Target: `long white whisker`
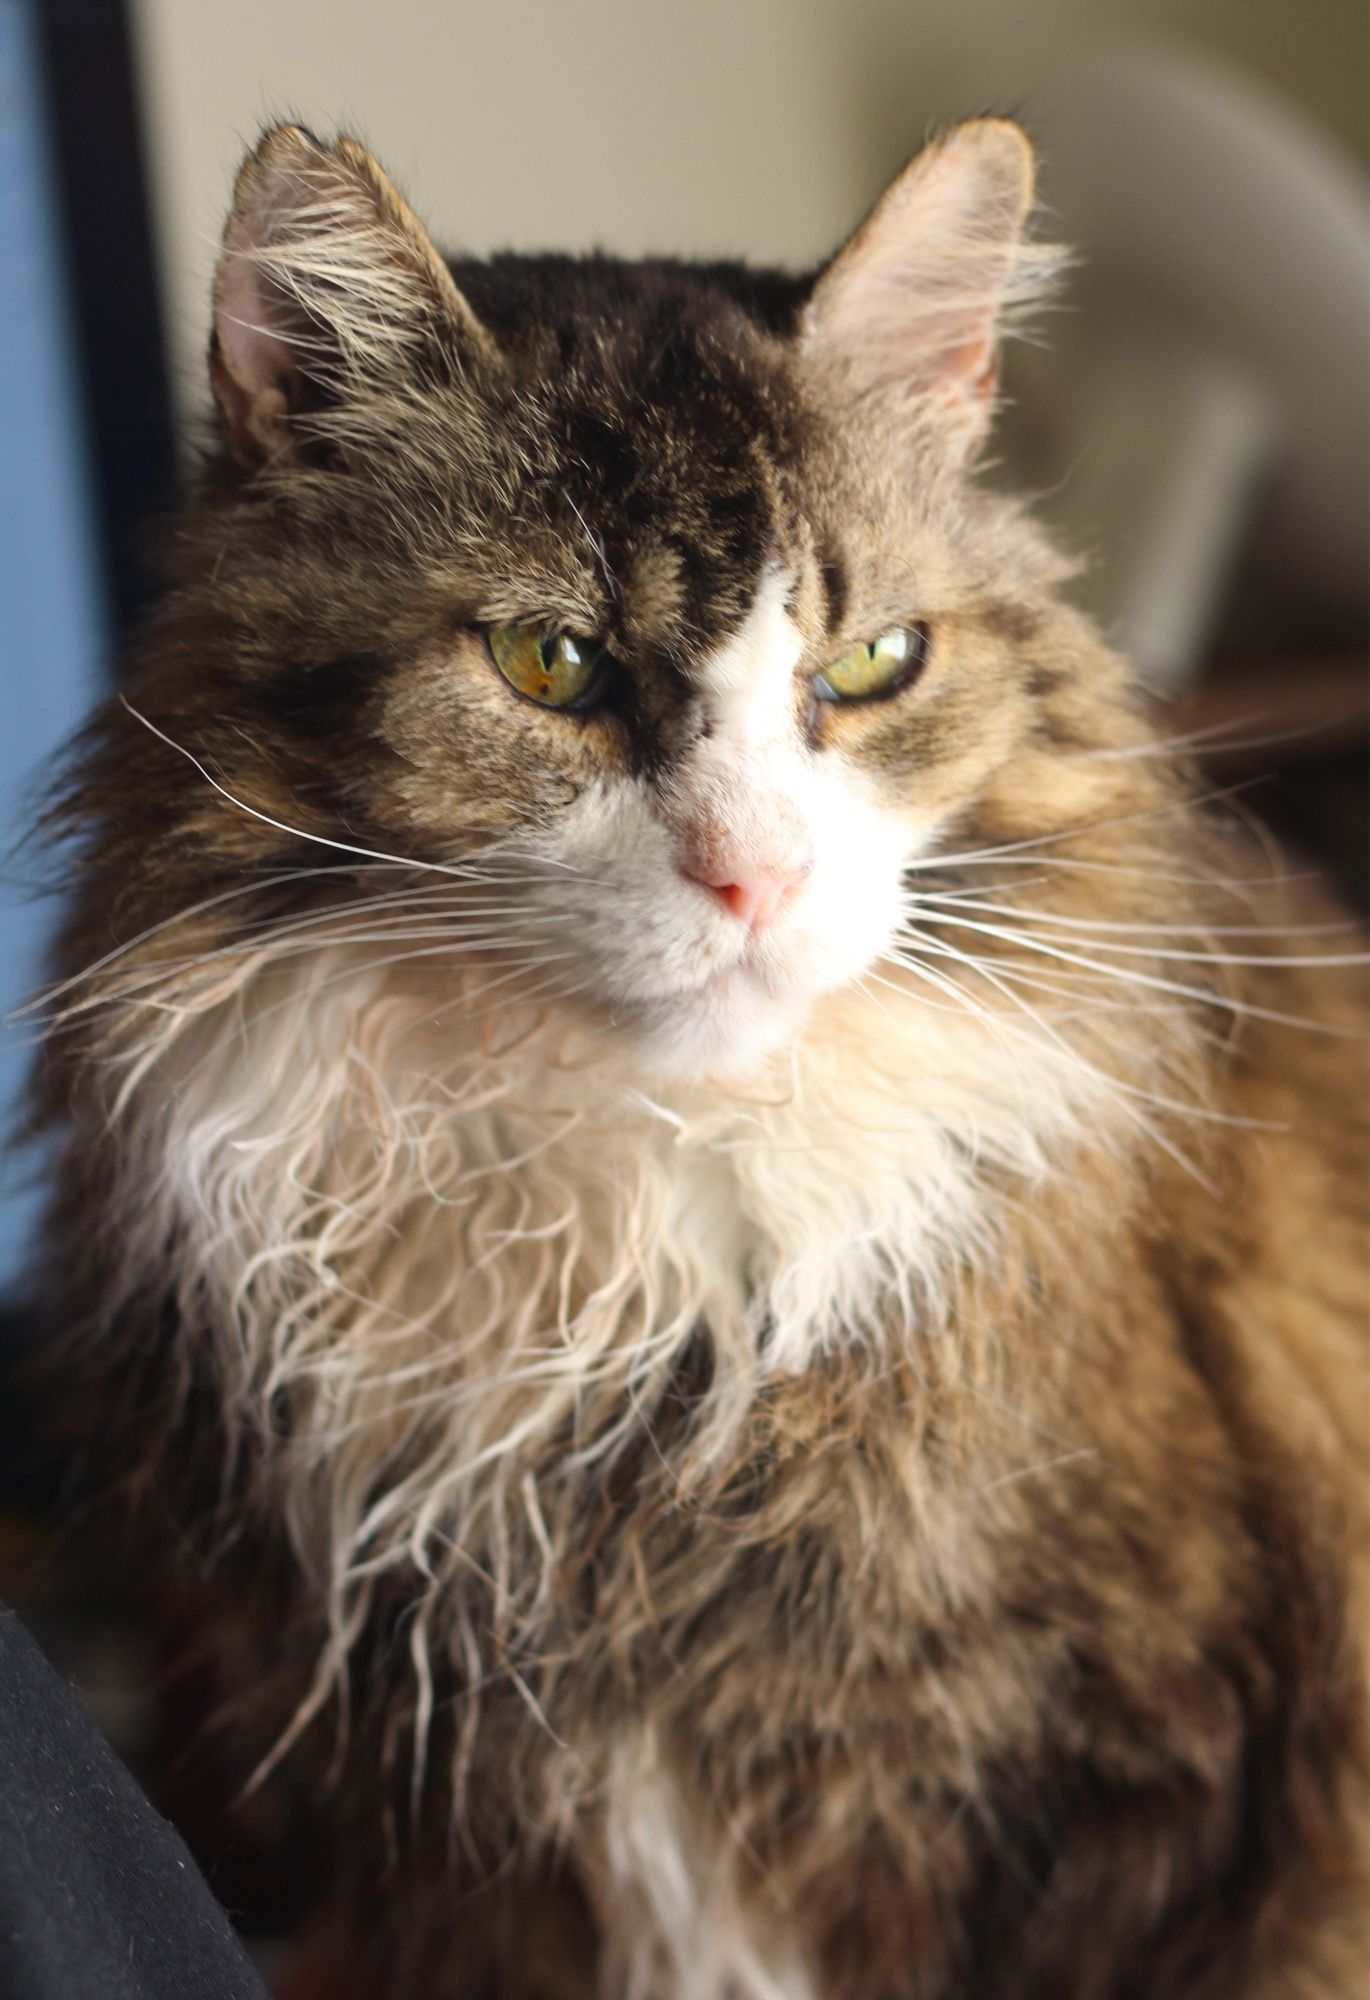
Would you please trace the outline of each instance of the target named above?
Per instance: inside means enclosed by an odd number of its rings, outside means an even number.
[[[394,912],[393,935],[403,935],[403,923],[447,918],[444,929],[432,929],[431,936],[451,935],[454,949],[488,943],[521,942],[517,923],[486,933],[479,928],[494,918],[506,916],[526,924],[562,926],[575,920],[563,910],[544,911],[522,904],[472,901],[469,888],[456,889],[444,881],[330,905],[285,918],[264,917],[242,927],[223,945],[142,968],[143,976],[86,997],[62,1011],[68,1019],[92,1009],[106,1008],[148,988],[160,985],[186,971],[204,971],[216,964],[253,956],[265,949],[278,956],[289,941],[302,937],[319,949],[352,938],[354,921],[361,915]],[[96,967],[69,981],[29,1005],[46,1003],[93,976]],[[107,965],[120,954],[113,953],[100,963]],[[321,940],[310,935],[318,930],[326,933]]]
[[[1003,983],[984,964],[951,948],[951,954],[995,987],[1046,1037],[1050,1047],[1045,1049],[1038,1034],[1027,1038],[1038,1054],[1054,1054],[1057,1059],[1102,1083],[1118,1097],[1125,1112],[1142,1132],[1210,1194],[1217,1192],[1201,1170],[1138,1107],[1139,1102],[1151,1103],[1162,1109],[1200,1117],[1207,1115],[1202,1107],[1178,1103],[1103,1071],[1064,1041],[1058,1032],[1036,1010]]]
[[[1037,923],[1117,934],[1199,937],[1263,937],[1339,935],[1356,932],[1359,926],[1348,920],[1311,924],[1273,925],[1211,925],[1197,922],[1176,924],[1112,920],[1063,915],[1053,911],[1015,905],[1011,909],[978,898],[974,890],[946,892],[921,890],[910,900],[913,916],[924,910],[933,915],[943,904]],[[1281,964],[1291,962],[1281,953],[1269,962]],[[1010,893],[1020,893],[1020,885],[1011,885]]]
[[[3,1024],[17,1023],[31,1013],[47,1008],[73,989],[95,978],[100,972],[172,928],[228,903],[298,882],[335,879],[338,871],[327,864],[270,872],[183,907],[115,947],[73,974],[39,990],[33,997],[5,1015]],[[531,873],[525,864],[508,876],[489,872],[490,861],[518,864],[520,858],[504,839],[479,850],[440,872],[461,879],[463,899],[503,891],[516,884],[536,884],[549,866],[559,868],[564,864],[537,859]],[[455,894],[445,880],[424,884],[387,893],[396,899]],[[241,928],[271,927],[279,921],[265,916]],[[355,900],[341,906],[352,911],[363,906]],[[425,864],[398,863],[405,871]],[[379,905],[388,899],[383,895],[371,899]]]
[[[1260,780],[1248,779],[1194,798],[1178,795],[1160,805],[1097,820],[1078,823],[1054,832],[952,854],[930,853],[906,864],[906,872],[913,873],[945,867],[987,863],[1004,857],[1044,848],[1107,830],[1144,823],[1181,811],[1225,802],[1252,788]]]
[[[970,930],[1104,976],[1194,1001],[1238,1015],[1335,1035],[1348,1032],[1333,1025],[1287,1014],[1211,990],[1086,957],[1043,938],[954,914],[944,914],[937,919],[939,924]]]
[[[465,879],[465,870],[462,864],[444,864],[385,852],[311,833],[278,820],[247,803],[224,786],[193,753],[155,724],[120,692],[117,697],[127,712],[153,735],[186,759],[218,794],[244,814],[290,837],[374,862]],[[546,865],[557,866],[557,862],[549,861]]]
[[[70,1004],[54,1019],[67,1023],[87,1014],[109,1011],[140,1000],[141,995],[163,995],[162,1001],[143,1002],[171,1012],[183,1011],[186,1001],[175,996],[174,988],[187,979],[211,974],[216,967],[248,962],[259,968],[307,953],[324,952],[344,945],[382,942],[442,940],[455,958],[463,953],[484,952],[500,954],[542,943],[536,936],[518,936],[506,928],[486,933],[478,931],[462,932],[446,926],[408,926],[398,923],[367,931],[344,928],[328,932],[324,938],[289,936],[269,939],[248,948],[223,947],[213,952],[160,964],[140,977]]]
[[[1297,956],[1289,953],[1239,954],[1161,946],[1152,947],[1090,939],[1088,948],[1109,954],[1247,967],[1340,967],[1370,964],[1370,959],[1365,952]],[[1110,923],[1060,916],[1051,912],[1003,908],[992,903],[961,898],[956,905],[957,911],[970,910],[1034,923],[1093,932],[1192,936],[1213,935],[1280,935],[1264,927],[1235,927],[1226,931],[1207,932],[1203,926],[1154,926],[1143,924]],[[1355,926],[1344,923],[1298,928],[1295,934],[1344,934]],[[939,908],[948,900],[934,896],[922,899],[922,907],[930,920],[939,921]]]
[[[292,882],[330,875],[335,871],[324,865],[312,868],[275,872],[196,902],[148,927],[95,960],[81,970],[44,989],[5,1019],[16,1020],[58,999],[66,992],[92,978],[106,967],[172,927],[228,902]]]
[[[956,856],[955,867],[985,866],[1003,870],[1025,868],[1064,873],[1100,874],[1155,883],[1197,887],[1247,900],[1247,892],[1255,889],[1284,888],[1321,881],[1317,870],[1281,870],[1270,874],[1228,877],[1213,873],[1169,869],[1148,863],[1138,865],[1041,853],[1026,857],[986,849]],[[935,872],[941,861],[931,854],[910,865],[908,872]],[[1003,891],[1008,884],[993,884],[994,889]],[[919,884],[917,894],[928,893]]]
[[[1097,975],[1066,969],[1055,971],[1035,965],[1032,970],[1008,961],[995,961],[995,975],[1013,984],[1068,1003],[1072,1017],[1089,1020],[1104,1012],[1125,1012],[1130,1016],[1164,1009],[1164,1002],[1149,1003],[1131,994],[1120,996],[1099,988],[1108,984]],[[982,961],[951,949],[947,940],[935,939],[926,932],[918,932],[916,941],[920,949],[953,958],[960,962],[981,967]],[[1064,1018],[1059,1009],[1053,1016],[1058,1020]]]

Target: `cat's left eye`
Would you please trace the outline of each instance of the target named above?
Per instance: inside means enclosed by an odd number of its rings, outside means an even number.
[[[597,642],[558,631],[536,621],[493,626],[486,634],[490,653],[501,675],[518,694],[541,705],[563,710],[589,705],[599,688],[607,655]]]
[[[815,677],[811,688],[816,699],[828,702],[855,702],[887,697],[905,686],[918,674],[925,662],[928,648],[927,627],[921,625],[892,627],[871,640],[853,645]]]

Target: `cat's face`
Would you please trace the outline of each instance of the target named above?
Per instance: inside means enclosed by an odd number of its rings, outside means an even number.
[[[1052,566],[1003,506],[976,495],[966,465],[985,419],[997,311],[1018,267],[1029,170],[1019,134],[976,125],[914,167],[815,286],[728,269],[511,259],[448,269],[361,149],[274,133],[244,170],[220,273],[214,371],[225,427],[241,468],[200,524],[211,624],[231,663],[207,686],[179,682],[164,723],[260,813],[315,836],[480,876],[499,887],[501,932],[487,954],[523,989],[629,1038],[655,1064],[690,1071],[744,1067],[785,1038],[817,998],[862,979],[889,948],[903,920],[905,872],[960,820],[1032,737]]]
[[[689,660],[635,662],[644,690],[639,697],[627,661],[610,668],[626,682],[616,705],[582,718],[535,712],[491,719],[519,736],[531,761],[564,779],[567,804],[521,833],[519,848],[533,864],[527,899],[549,917],[581,1005],[635,1037],[656,1061],[687,1069],[743,1064],[780,1039],[814,998],[861,975],[888,946],[900,920],[902,871],[921,843],[917,814],[861,755],[859,743],[840,744],[831,702],[813,692],[831,637],[802,617],[803,581],[777,563],[765,570],[736,628]],[[481,673],[478,640],[455,670]]]

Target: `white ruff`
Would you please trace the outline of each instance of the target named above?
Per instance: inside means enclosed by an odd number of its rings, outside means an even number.
[[[697,1464],[717,1464],[765,1378],[803,1370],[833,1348],[911,1343],[937,1325],[955,1267],[994,1254],[997,1177],[1032,1179],[1109,1120],[1107,1081],[1090,1069],[1032,1063],[979,1019],[909,995],[846,991],[819,1002],[799,1040],[746,1082],[649,1085],[610,1032],[595,1039],[510,1007],[498,1022],[464,1026],[449,984],[436,1022],[433,991],[403,990],[339,946],[216,984],[212,1006],[167,1016],[129,1083],[120,1117],[132,1123],[124,1228],[134,1282],[176,1227],[183,1236],[181,1291],[188,1324],[213,1326],[229,1412],[254,1430],[273,1431],[285,1502],[303,1555],[340,1606],[354,1568],[414,1557],[441,1568],[453,1543],[485,1549],[526,1474],[565,1472],[568,1426],[579,1468],[609,1455],[652,1405],[700,1325],[708,1327],[716,1371],[696,1432]],[[288,1441],[266,1413],[278,1396],[289,1401]],[[514,1600],[536,1590],[536,1577],[503,1580]]]
[[[171,1012],[126,1078],[123,1220],[131,1285],[181,1236],[180,1298],[188,1327],[211,1327],[230,1424],[255,1435],[273,1495],[331,1620],[314,1690],[281,1747],[336,1686],[381,1572],[417,1570],[411,1640],[418,1768],[431,1704],[430,1647],[458,1647],[479,1681],[478,1627],[533,1642],[553,1586],[555,1513],[644,1423],[702,1325],[715,1359],[680,1483],[723,1464],[761,1385],[845,1346],[878,1356],[947,1333],[945,1305],[956,1266],[994,1257],[998,1203],[1109,1123],[1098,1072],[1031,1062],[979,1018],[882,988],[879,998],[850,989],[818,1002],[801,1037],[748,1082],[646,1085],[627,1044],[509,1010],[494,1033],[404,975],[369,970],[357,948],[334,946],[217,983],[209,1004]],[[601,1770],[606,1941],[628,1994],[675,2000],[808,2000],[809,1974],[744,1915],[737,1852],[723,1827],[692,1823],[670,1776],[647,1757],[603,1769],[604,1746],[579,1746]],[[463,1610],[478,1576],[487,1595],[477,1618]]]

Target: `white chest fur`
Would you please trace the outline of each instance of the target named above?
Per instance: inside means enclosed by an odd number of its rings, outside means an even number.
[[[302,962],[266,965],[203,1008],[174,1015],[126,1076],[121,1115],[135,1127],[125,1208],[131,1274],[174,1235],[185,1324],[215,1343],[227,1417],[259,1435],[283,1515],[332,1629],[314,1685],[280,1749],[336,1683],[379,1572],[408,1566],[434,1583],[411,1628],[418,1765],[430,1701],[428,1617],[476,1572],[495,1592],[494,1614],[514,1636],[535,1631],[556,1560],[541,1514],[560,1478],[593,1476],[652,1407],[702,1325],[715,1359],[693,1446],[698,1465],[719,1464],[767,1377],[800,1371],[840,1343],[913,1342],[945,1322],[949,1278],[963,1261],[994,1256],[1002,1191],[1049,1171],[1105,1113],[1108,1093],[1096,1071],[1026,1064],[1021,1043],[984,1020],[892,990],[843,992],[816,1008],[800,1041],[749,1083],[653,1086],[613,1046],[510,1011],[495,1032],[449,992],[402,990],[336,947]],[[726,1990],[750,2000],[810,2000],[812,1975],[784,1942],[761,1934],[739,1900],[737,1860],[721,1829],[694,1816],[647,1736],[623,1735],[601,1778],[605,1945],[625,1993],[701,2000]],[[518,1519],[525,1561],[511,1562],[509,1521]]]
[[[723,1452],[765,1376],[801,1370],[834,1344],[910,1339],[939,1318],[948,1277],[962,1259],[992,1255],[999,1185],[1044,1173],[1101,1111],[1088,1071],[1035,1069],[978,1018],[900,994],[847,991],[819,1005],[799,1042],[748,1084],[653,1087],[604,1041],[575,1040],[532,1017],[471,1025],[451,994],[401,992],[339,949],[267,969],[167,1034],[124,1108],[157,1160],[154,1202],[144,1167],[129,1176],[130,1263],[173,1223],[184,1246],[181,1285],[190,1324],[212,1324],[229,1410],[255,1428],[274,1398],[288,1407],[284,1497],[302,1552],[335,1594],[358,1567],[488,1540],[493,1518],[549,1451],[605,1457],[663,1386],[701,1325],[715,1349],[714,1385],[699,1422],[700,1461]]]

